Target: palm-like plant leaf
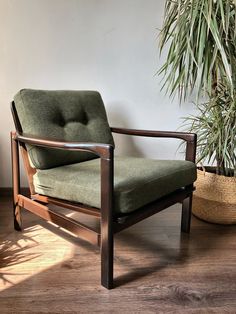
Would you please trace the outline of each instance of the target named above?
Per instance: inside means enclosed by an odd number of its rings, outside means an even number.
[[[164,24],[160,34],[160,52],[168,44],[168,50],[166,61],[158,72],[164,76],[163,86],[170,96],[179,95],[180,100],[187,99],[194,89],[197,93],[197,107],[200,114],[186,118],[186,122],[190,124],[190,130],[198,134],[198,151],[199,161],[216,162],[218,174],[231,175],[236,174],[236,153],[236,0],[166,0]],[[204,94],[209,100],[199,105],[199,96]]]
[[[225,175],[234,175],[234,171],[236,164],[236,94],[232,97],[225,86],[221,84],[217,88],[216,96],[212,97],[209,101],[202,104],[196,104],[200,113],[198,116],[192,116],[185,118],[185,123],[188,124],[190,131],[198,133],[198,162],[204,161],[211,162],[217,161],[217,173]]]
[[[164,85],[169,93],[173,96],[177,91],[185,100],[194,89],[196,89],[199,96],[204,88],[211,95],[212,83],[217,84],[221,81],[225,80],[230,83],[231,94],[233,94],[233,84],[236,74],[235,60],[236,42],[235,16],[236,12],[235,7],[235,0],[167,0],[165,7],[165,17],[163,27],[160,34],[160,50],[162,51],[165,45],[170,42],[169,52],[166,61],[158,73],[163,73],[165,78]]]

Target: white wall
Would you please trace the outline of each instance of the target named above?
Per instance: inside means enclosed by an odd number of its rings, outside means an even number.
[[[110,125],[138,128],[176,130],[181,124],[180,117],[190,113],[191,105],[179,107],[178,102],[172,102],[160,92],[160,78],[155,74],[161,63],[158,52],[158,28],[162,27],[164,0],[11,0],[0,0],[0,104],[1,108],[0,123],[0,186],[11,186],[9,131],[13,128],[9,104],[16,92],[22,88],[57,89],[94,89],[100,91],[103,97],[108,113]],[[116,139],[121,146],[117,153],[122,153],[162,158],[176,158],[176,149],[177,145],[175,141],[145,139],[145,140],[125,138],[120,137]],[[24,186],[27,182],[23,177]]]

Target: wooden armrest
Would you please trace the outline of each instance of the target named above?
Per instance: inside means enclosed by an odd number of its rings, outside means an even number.
[[[12,133],[13,139],[21,143],[44,147],[59,149],[77,151],[75,150],[82,151],[87,151],[93,153],[97,155],[101,158],[104,159],[108,159],[113,158],[113,152],[114,148],[112,145],[108,144],[97,143],[93,143],[85,142],[87,143],[79,142],[70,142],[52,139],[53,138],[42,137],[34,136],[36,135]]]
[[[196,151],[197,135],[194,133],[181,132],[163,131],[143,130],[131,129],[121,128],[111,127],[111,131],[114,133],[137,136],[149,137],[170,138],[174,138],[183,140],[187,142],[186,153],[186,160],[190,161],[195,162],[196,155]]]
[[[111,131],[114,133],[118,133],[123,134],[136,136],[153,137],[157,137],[174,138],[181,139],[185,141],[195,141],[196,134],[194,133],[181,132],[165,131],[145,130],[129,129],[125,128],[121,128],[111,127]]]

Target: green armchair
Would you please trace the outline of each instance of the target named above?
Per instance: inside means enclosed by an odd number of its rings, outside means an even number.
[[[24,208],[43,218],[71,231],[78,236],[100,246],[101,250],[101,284],[110,290],[113,286],[113,240],[114,234],[176,203],[182,203],[182,212],[181,231],[190,232],[192,193],[194,189],[193,183],[196,179],[196,167],[195,163],[196,145],[196,135],[191,133],[134,130],[109,127],[103,102],[99,93],[94,91],[53,91],[24,89],[17,93],[12,104],[12,112],[17,132],[11,132],[14,210],[14,225],[16,230],[22,230],[20,208]],[[125,157],[114,157],[114,150],[115,146],[112,133],[117,133],[138,136],[176,138],[186,141],[186,160],[156,160],[143,158]],[[90,215],[101,221],[99,230],[93,229],[52,209],[52,204]],[[21,151],[30,189],[31,197],[23,196],[20,191],[19,150]]]

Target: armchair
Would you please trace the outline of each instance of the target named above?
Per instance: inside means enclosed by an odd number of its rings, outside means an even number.
[[[20,208],[24,208],[46,220],[54,223],[66,229],[96,245],[100,246],[101,254],[101,284],[108,289],[113,288],[113,275],[114,235],[132,225],[176,203],[182,203],[182,209],[181,232],[190,232],[193,184],[196,179],[195,155],[196,151],[196,135],[191,133],[136,130],[109,127],[103,103],[99,93],[91,91],[48,91],[23,89],[15,97],[11,107],[16,129],[11,135],[13,187],[14,221],[15,230],[22,230]],[[186,161],[157,160],[129,157],[114,157],[114,144],[112,133],[137,136],[176,138],[186,141]],[[78,221],[68,217],[51,208],[50,205],[56,205],[92,216],[100,221],[100,229],[96,230]],[[26,197],[20,193],[19,149],[21,151],[30,189],[31,197]]]

